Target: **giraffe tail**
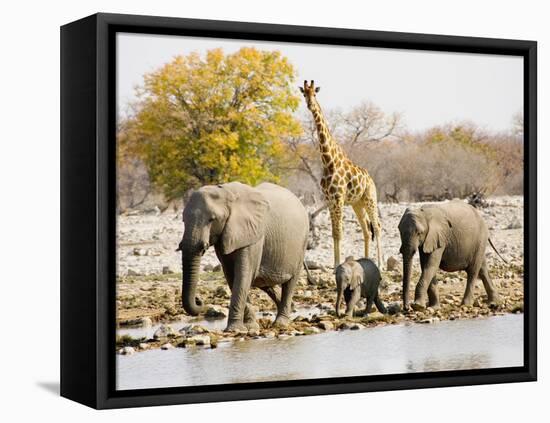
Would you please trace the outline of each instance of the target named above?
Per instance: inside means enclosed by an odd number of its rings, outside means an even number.
[[[374,231],[374,227],[372,222],[369,222],[371,235],[371,240],[374,241],[375,236]]]

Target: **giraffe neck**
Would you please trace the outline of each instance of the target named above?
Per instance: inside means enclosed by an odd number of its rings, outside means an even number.
[[[334,157],[333,157],[339,150],[337,145],[330,132],[328,123],[326,120],[318,103],[314,99],[311,103],[309,108],[313,115],[319,140],[319,145],[323,164],[326,166]]]

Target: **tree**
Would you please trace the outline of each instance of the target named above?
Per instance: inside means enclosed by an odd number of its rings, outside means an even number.
[[[177,57],[159,69],[144,76],[143,86],[138,89],[139,98],[134,107],[134,112],[125,125],[127,129],[124,137],[119,137],[119,149],[139,157],[146,164],[151,182],[170,199],[181,197],[189,189],[205,184],[213,184],[236,180],[251,184],[264,180],[278,181],[282,169],[290,159],[284,138],[300,135],[301,127],[291,114],[300,103],[292,88],[295,77],[294,67],[277,51],[260,51],[254,48],[242,48],[235,53],[226,54],[220,49],[209,50],[203,58],[197,53]]]

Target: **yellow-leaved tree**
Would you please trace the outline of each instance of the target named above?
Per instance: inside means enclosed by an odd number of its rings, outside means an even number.
[[[119,160],[126,160],[124,156],[133,155],[140,158],[146,164],[152,183],[169,199],[181,197],[187,190],[205,184],[221,183],[236,180],[251,184],[266,180],[277,182],[289,157],[284,139],[301,133],[301,125],[291,114],[299,106],[299,99],[292,88],[296,73],[291,63],[277,51],[263,51],[252,48],[242,48],[234,53],[226,54],[220,49],[209,50],[203,57],[197,53],[177,57],[159,69],[144,76],[144,85],[138,88],[138,99],[134,105],[134,112],[121,126],[125,130],[118,136]]]

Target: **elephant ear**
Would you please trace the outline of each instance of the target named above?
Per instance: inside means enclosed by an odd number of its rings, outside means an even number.
[[[428,230],[423,246],[424,253],[430,254],[435,250],[443,247],[446,245],[448,233],[448,229],[452,226],[450,220],[445,216],[443,212],[439,211],[438,212],[430,213],[431,215],[428,221]]]
[[[252,244],[260,240],[265,232],[265,220],[269,204],[261,192],[256,189],[244,184],[238,183],[230,183],[221,186],[231,193],[228,202],[229,214],[221,236],[221,245],[223,254],[229,254],[234,251]]]
[[[350,282],[350,287],[353,291],[354,290],[362,285],[363,281],[363,267],[357,263],[354,263],[352,276]]]

